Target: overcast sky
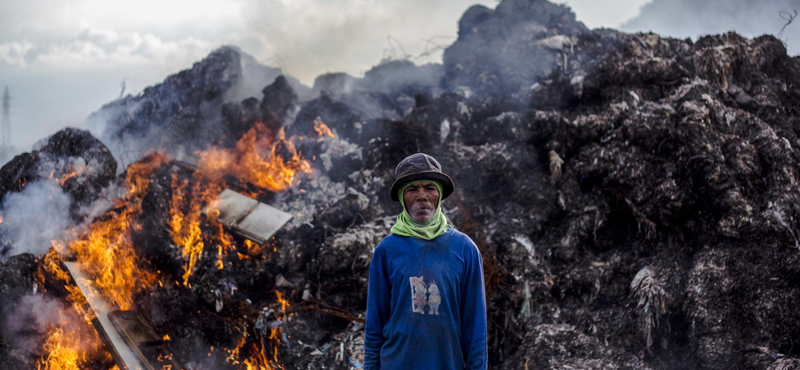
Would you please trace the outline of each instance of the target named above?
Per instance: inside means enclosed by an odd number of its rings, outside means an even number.
[[[455,40],[458,19],[471,4],[479,3],[494,8],[497,0],[240,0],[143,0],[126,2],[101,0],[33,0],[21,1],[1,0],[0,5],[0,88],[7,84],[12,96],[11,118],[14,143],[26,152],[33,143],[65,126],[80,126],[87,115],[120,95],[122,81],[126,80],[126,93],[136,93],[191,65],[217,47],[227,44],[237,45],[263,63],[280,67],[309,86],[318,74],[342,70],[358,77],[384,57],[415,56],[417,62],[441,62],[441,51],[435,53],[436,45],[446,46]],[[651,0],[571,0],[564,2],[572,7],[580,20],[590,27],[617,27],[637,16],[641,7]]]

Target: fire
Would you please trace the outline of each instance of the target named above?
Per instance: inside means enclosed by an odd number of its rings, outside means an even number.
[[[93,277],[94,283],[104,297],[122,310],[132,309],[134,293],[151,285],[155,280],[155,275],[139,268],[137,258],[131,245],[129,229],[133,222],[130,218],[132,211],[128,208],[112,218],[92,224],[88,233],[81,238],[71,243],[68,248],[76,257],[83,270]]]
[[[244,365],[246,370],[282,370],[285,368],[280,364],[279,357],[279,347],[281,343],[283,335],[281,329],[281,325],[274,325],[270,324],[268,337],[254,340],[251,341],[249,348],[250,357],[240,362],[239,359],[242,349],[247,349],[248,338],[252,335],[248,332],[246,323],[242,331],[242,335],[234,349],[226,350],[229,355],[225,360],[234,365]],[[279,291],[276,291],[276,300],[281,306],[281,312],[274,323],[280,323],[286,320],[286,308],[290,304]],[[268,342],[263,339],[267,339],[271,344],[271,355],[268,355],[267,350]],[[260,331],[254,334],[257,338],[262,335]]]
[[[324,124],[324,122],[320,119],[322,118],[316,117],[318,118],[313,121],[314,127],[314,129],[320,138],[328,136],[326,137],[334,138],[335,136],[328,126]]]
[[[215,266],[221,270],[225,267],[223,258],[227,255],[227,251],[234,248],[230,237],[225,231],[222,225],[215,217],[220,212],[213,208],[213,200],[222,190],[224,182],[218,174],[209,174],[198,172],[193,175],[193,184],[190,188],[188,180],[180,180],[177,174],[173,173],[172,180],[172,195],[170,207],[170,218],[169,223],[171,235],[175,244],[182,248],[182,256],[186,261],[182,278],[184,286],[190,286],[189,279],[193,273],[205,247],[201,226],[202,207],[210,203],[207,212],[211,217],[207,218],[209,224],[214,231],[214,240],[217,251],[217,259]]]
[[[63,175],[56,179],[60,186],[64,186],[65,183],[70,179],[78,175],[84,170],[85,166],[82,166],[76,169],[72,169],[70,165],[70,168],[67,173],[63,174]]]
[[[57,180],[60,186],[63,186],[66,181],[73,177],[77,176],[80,173],[76,171],[72,171],[74,172],[70,172],[59,178]]]
[[[36,362],[37,370],[76,370],[83,369],[88,364],[97,360],[103,360],[110,359],[110,355],[103,350],[103,345],[94,329],[73,311],[59,309],[56,316],[58,321],[53,323],[48,322],[46,326],[48,335],[42,347],[46,354]]]
[[[63,172],[60,176],[56,177],[56,170],[54,169],[50,171],[49,178],[54,179],[59,185],[63,187],[66,182],[70,179],[82,173],[86,167],[84,163],[75,168],[72,163],[67,163],[64,167]]]
[[[73,315],[93,334],[95,338],[74,337],[64,322],[48,326],[48,335],[43,349],[46,354],[37,363],[38,370],[77,370],[85,367],[87,359],[102,353],[108,356],[90,324],[94,318],[82,294],[66,272],[61,269],[60,256],[67,255],[75,258],[105,300],[121,311],[135,308],[135,294],[155,284],[157,275],[147,269],[133,247],[132,231],[142,229],[137,220],[142,211],[142,200],[149,187],[153,173],[170,160],[159,154],[152,154],[127,167],[124,183],[127,191],[123,197],[116,200],[114,208],[69,242],[54,241],[54,248],[45,257],[43,266],[47,276],[62,282],[69,295],[67,299],[74,309]],[[297,150],[291,140],[286,139],[284,131],[270,132],[262,123],[258,123],[237,142],[234,148],[213,148],[196,153],[201,161],[190,182],[174,172],[171,179],[172,196],[169,205],[168,230],[173,242],[180,247],[184,263],[181,279],[184,286],[191,287],[190,278],[197,267],[207,246],[216,252],[215,268],[225,269],[225,258],[229,250],[235,250],[233,241],[215,216],[219,214],[213,207],[212,202],[225,186],[224,176],[233,176],[263,191],[275,192],[285,190],[295,184],[298,173],[311,173],[310,165]],[[281,328],[276,327],[269,329],[272,353],[267,354],[268,345],[260,332],[249,335],[246,324],[241,339],[233,350],[229,351],[228,361],[236,365],[243,365],[249,370],[284,369],[278,362],[278,351],[281,340]],[[62,185],[85,169],[69,167],[62,175],[50,177]],[[321,120],[317,120],[314,127],[320,138],[325,136],[333,137],[333,133]],[[248,241],[244,244],[250,256],[260,254],[267,248]],[[278,301],[283,309],[282,320],[289,303],[277,292]],[[247,351],[247,359],[239,361],[240,351]],[[44,272],[38,279],[44,280]],[[165,334],[164,341],[171,340]],[[202,213],[205,206],[207,217]]]
[[[75,341],[71,340],[64,333],[63,329],[54,326],[50,335],[42,348],[47,352],[47,357],[40,359],[37,363],[37,370],[79,370],[86,361],[85,353],[75,345]]]
[[[152,285],[155,280],[155,274],[141,268],[139,259],[134,251],[129,230],[141,227],[133,221],[133,216],[141,213],[141,199],[144,195],[149,184],[150,174],[167,161],[166,157],[154,154],[139,162],[132,164],[128,169],[125,183],[128,188],[128,194],[118,202],[125,206],[120,212],[90,225],[89,230],[68,245],[67,249],[77,260],[85,272],[93,278],[93,283],[107,300],[121,310],[130,310],[133,306],[133,294]]]
[[[237,143],[234,149],[218,148],[213,148],[206,151],[197,152],[200,162],[199,166],[200,172],[211,178],[221,175],[233,175],[260,188],[275,192],[284,190],[291,186],[298,172],[311,173],[311,168],[309,162],[303,159],[290,140],[286,140],[284,132],[282,128],[274,138],[267,128],[261,123],[256,123],[255,127],[249,130]],[[263,153],[262,148],[268,149]]]
[[[188,286],[188,280],[191,275],[204,247],[204,243],[202,239],[202,232],[200,228],[200,207],[199,202],[191,202],[190,207],[190,211],[186,214],[182,213],[183,204],[187,199],[186,191],[188,186],[188,180],[179,181],[177,174],[172,173],[172,186],[173,192],[171,201],[170,212],[171,217],[169,223],[173,240],[175,243],[182,247],[182,255],[184,259],[188,259],[184,267],[183,282],[183,286]]]
[[[128,198],[138,200],[138,209],[141,209],[141,199],[149,187],[150,179],[150,175],[157,169],[168,162],[168,158],[158,153],[154,153],[141,160],[130,165],[127,169],[125,183],[128,188],[129,193]]]
[[[151,155],[129,167],[125,181],[128,191],[127,195],[116,201],[123,211],[109,213],[99,221],[94,223],[74,240],[68,243],[53,241],[54,247],[44,258],[43,267],[47,274],[62,282],[69,293],[67,301],[72,303],[74,319],[70,314],[62,313],[59,321],[48,326],[47,338],[43,346],[44,356],[37,361],[37,370],[75,370],[83,368],[87,359],[101,354],[109,357],[91,324],[93,316],[83,295],[65,271],[61,267],[59,255],[73,255],[107,301],[123,311],[133,308],[133,297],[135,293],[153,284],[156,275],[142,268],[132,246],[130,231],[139,227],[131,218],[141,212],[141,201],[149,184],[149,177],[152,172],[166,162],[166,158],[159,155]],[[45,273],[40,271],[36,276],[44,283]]]
[[[252,356],[243,362],[247,370],[267,370],[284,369],[284,367],[277,363],[277,346],[275,349],[274,362],[276,363],[271,362],[265,353],[263,348],[261,348],[259,344],[253,343],[251,347]]]
[[[280,326],[272,329],[271,330],[269,339],[273,342],[274,346],[273,353],[273,357],[276,362],[278,361],[278,346],[280,342],[281,332]]]
[[[231,175],[246,181],[259,188],[274,192],[285,190],[292,185],[298,172],[311,173],[310,164],[298,153],[291,140],[287,140],[282,129],[275,136],[261,123],[256,123],[237,143],[234,148],[214,148],[196,153],[199,159],[198,171],[193,175],[193,185],[189,186],[188,180],[179,180],[177,175],[173,174],[172,184],[173,194],[170,206],[170,232],[175,243],[182,248],[182,255],[186,261],[182,280],[183,286],[190,286],[189,281],[206,246],[201,229],[201,209],[207,204],[208,222],[215,231],[216,269],[223,270],[225,266],[224,260],[228,251],[234,249],[231,238],[216,219],[218,212],[213,206],[213,199],[222,191],[224,184],[223,176]],[[252,242],[246,246],[251,251]]]
[[[54,246],[45,256],[43,260],[43,269],[56,279],[62,282],[69,295],[67,296],[66,300],[71,303],[74,309],[79,315],[83,317],[85,322],[90,325],[92,321],[95,317],[92,311],[87,309],[88,303],[85,297],[76,285],[72,283],[70,276],[61,268],[61,260],[58,253],[59,250],[63,250],[64,246],[56,242],[53,242]],[[42,271],[38,271],[37,277],[41,285],[44,285],[44,276]]]
[[[247,250],[247,254],[245,257],[249,258],[251,256],[256,256],[260,254],[265,250],[266,250],[266,246],[262,246],[255,243],[251,241],[246,239],[244,242],[244,244]]]
[[[246,327],[242,336],[234,349],[228,351],[229,355],[226,359],[226,361],[236,365],[240,364],[238,360],[240,352],[242,348],[246,343],[247,334]]]
[[[233,350],[228,350],[229,355],[225,360],[234,365],[244,365],[246,370],[283,370],[284,368],[278,361],[278,346],[280,343],[280,328],[273,328],[269,338],[274,344],[272,359],[266,354],[265,349],[262,345],[263,341],[253,341],[250,346],[250,350],[251,356],[241,362],[238,360],[241,350],[246,346],[248,334],[245,332]]]
[[[286,307],[290,306],[290,305],[287,300],[284,299],[279,291],[276,291],[277,301],[281,304],[282,310],[285,314]]]
[[[217,235],[217,239],[220,244],[216,247],[218,248],[217,265],[218,269],[221,270],[224,268],[223,258],[227,255],[227,251],[234,248],[232,244],[230,236],[224,232],[222,224],[215,219],[213,219],[212,224],[215,224],[219,231]]]
[[[224,263],[223,258],[225,257],[225,253],[223,251],[222,246],[218,246],[218,249],[217,260],[215,264],[219,271],[224,269]]]

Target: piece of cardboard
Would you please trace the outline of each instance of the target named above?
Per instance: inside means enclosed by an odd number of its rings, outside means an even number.
[[[225,189],[220,194],[204,211],[207,215],[211,208],[219,211],[218,220],[225,225],[242,236],[260,244],[264,244],[294,216],[229,189]]]

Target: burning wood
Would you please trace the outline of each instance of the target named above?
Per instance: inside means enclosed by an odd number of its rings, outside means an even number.
[[[143,369],[152,370],[152,366],[146,367],[142,362],[143,358],[137,352],[135,347],[130,347],[123,338],[118,328],[112,324],[111,314],[115,311],[104,300],[100,292],[94,284],[75,262],[63,262],[75,282],[91,308],[94,317],[91,321],[117,365],[124,370],[132,370]]]
[[[144,366],[144,370],[154,370],[179,369],[182,367],[175,361],[173,353],[166,347],[169,337],[168,335],[161,337],[157,335],[147,319],[138,313],[127,311],[113,311],[107,315],[113,325],[130,349],[136,356]],[[131,364],[126,367],[132,369]]]

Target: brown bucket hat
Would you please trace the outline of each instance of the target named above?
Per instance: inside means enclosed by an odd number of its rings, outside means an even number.
[[[392,201],[399,201],[398,194],[399,189],[404,185],[410,182],[418,180],[434,180],[439,182],[442,186],[442,199],[445,199],[452,194],[455,188],[453,181],[448,175],[442,172],[441,166],[438,161],[431,156],[423,153],[417,153],[404,158],[397,166],[395,172],[396,179],[391,188],[390,193]]]

